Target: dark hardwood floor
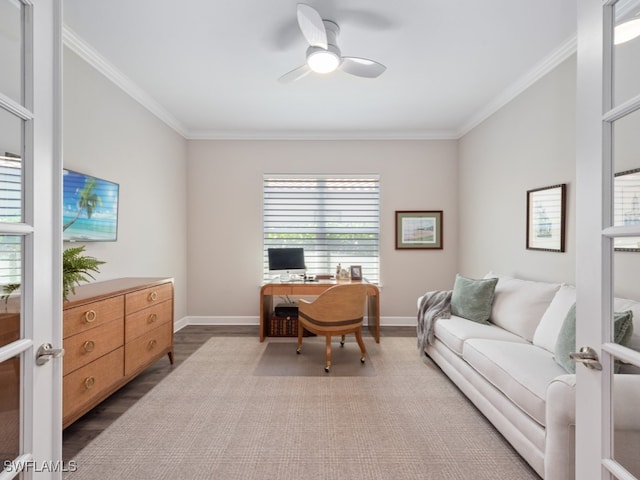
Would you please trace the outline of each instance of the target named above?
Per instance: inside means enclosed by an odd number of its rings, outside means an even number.
[[[83,447],[97,436],[166,376],[183,363],[186,359],[209,339],[214,336],[252,336],[259,342],[258,326],[187,326],[174,334],[174,365],[170,364],[167,355],[149,367],[134,379],[64,430],[63,435],[63,461],[67,462],[73,458]],[[416,336],[415,327],[381,327],[381,337]],[[371,337],[367,330],[363,328],[363,337]]]

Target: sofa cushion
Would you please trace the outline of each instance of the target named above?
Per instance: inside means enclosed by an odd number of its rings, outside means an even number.
[[[545,427],[545,414],[546,392],[548,386],[556,377],[566,374],[565,370],[555,362],[551,353],[546,350],[528,343],[520,343],[481,339],[471,339],[465,342],[463,350],[463,358],[481,375],[523,411],[541,425]]]
[[[554,358],[557,363],[570,373],[575,373],[575,362],[570,358],[569,354],[576,351],[576,307],[574,303],[570,309],[559,333],[556,345]],[[629,345],[633,331],[633,312],[628,309],[626,312],[614,312],[614,323],[613,342],[627,346]]]
[[[553,353],[555,351],[555,347],[559,333],[569,310],[576,301],[576,291],[574,286],[562,284],[556,293],[553,299],[543,315],[535,331],[533,338],[533,344],[541,347]]]
[[[556,292],[560,287],[560,283],[550,283],[518,279],[502,275],[497,275],[490,273],[486,278],[499,278],[496,287],[490,321],[495,324],[532,342],[535,331],[545,311],[550,304]]]
[[[435,324],[434,330],[435,336],[451,350],[459,356],[462,356],[463,350],[463,345],[465,341],[472,338],[501,340],[522,343],[527,342],[522,338],[501,328],[491,324],[483,324],[471,321],[464,318],[453,315],[447,319],[439,319]]]
[[[452,293],[451,304],[451,314],[459,316],[477,322],[486,323],[491,315],[491,311],[497,279],[471,279],[457,274],[455,280]]]

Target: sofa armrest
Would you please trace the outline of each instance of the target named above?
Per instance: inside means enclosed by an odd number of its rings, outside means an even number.
[[[575,472],[575,391],[576,377],[574,373],[556,377],[548,386],[546,396],[546,411],[545,474],[544,478],[548,480],[575,478]]]
[[[545,478],[546,479],[558,479],[575,478],[575,468],[575,375],[562,375],[553,380],[547,389],[546,408]],[[637,445],[640,440],[640,418],[637,414],[637,401],[640,397],[640,375],[616,374],[614,378],[614,418],[616,442],[620,447],[616,449],[616,456],[625,466],[631,464],[638,465],[637,456],[635,450],[631,453],[625,451],[626,445]]]

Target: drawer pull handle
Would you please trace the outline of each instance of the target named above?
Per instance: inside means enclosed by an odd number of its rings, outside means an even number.
[[[155,348],[157,344],[157,340],[154,339],[150,341],[148,345],[150,350]]]
[[[95,348],[95,342],[91,340],[89,340],[85,342],[83,346],[84,350],[88,353],[93,352]]]
[[[157,319],[157,314],[153,313],[149,315],[148,319],[148,323],[154,323]]]
[[[84,318],[86,323],[91,323],[96,320],[97,316],[97,314],[94,310],[90,310],[86,312],[85,311]]]
[[[156,291],[154,291],[149,294],[149,300],[152,301],[156,301],[158,297],[158,295]]]
[[[87,390],[88,390],[94,387],[95,383],[95,377],[92,376],[88,376],[84,381],[84,385]]]

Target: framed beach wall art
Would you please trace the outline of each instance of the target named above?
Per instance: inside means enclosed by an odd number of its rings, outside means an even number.
[[[640,168],[616,173],[614,176],[614,214],[613,225],[622,227],[640,224]],[[614,240],[614,247],[616,251],[627,251],[636,252],[640,251],[640,237],[616,237]]]
[[[526,236],[526,248],[533,250],[565,252],[565,227],[566,205],[566,183],[527,191],[527,213]]]
[[[443,249],[443,232],[442,228],[443,218],[443,210],[436,211],[396,211],[396,249]]]

